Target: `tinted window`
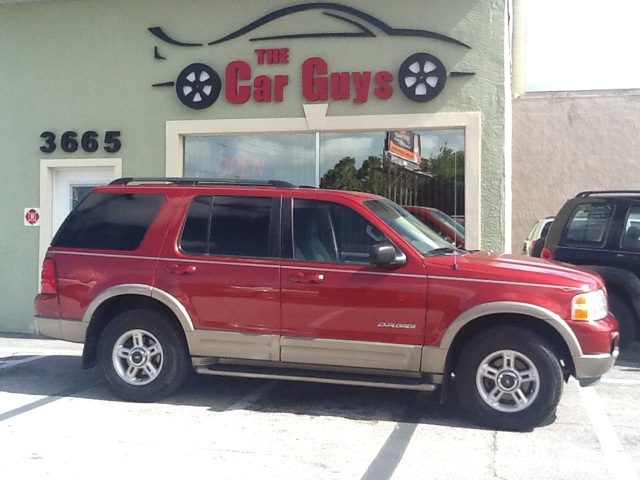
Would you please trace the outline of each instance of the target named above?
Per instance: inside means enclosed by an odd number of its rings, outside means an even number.
[[[188,210],[182,233],[180,245],[181,249],[186,253],[197,254],[206,254],[209,240],[209,234],[211,213],[211,209],[213,198],[212,196],[200,196],[194,198]]]
[[[541,237],[546,237],[552,224],[552,221],[548,221],[550,222],[545,223],[541,231],[540,236]]]
[[[582,204],[577,207],[567,227],[564,238],[563,244],[568,245],[576,245],[595,246],[602,245],[606,238],[606,234],[614,209],[613,205],[599,204]]]
[[[372,245],[385,242],[385,236],[374,226],[358,213],[344,205],[322,201],[296,199],[294,203],[293,220],[294,260],[349,264],[367,264]]]
[[[117,194],[91,193],[73,210],[62,226],[52,242],[52,246],[59,247],[99,249],[132,251],[138,248],[157,213],[164,198],[162,195],[135,194]]]
[[[180,247],[185,253],[240,257],[267,258],[278,257],[278,249],[271,248],[273,233],[270,237],[270,218],[274,199],[262,197],[249,197],[201,196],[195,198],[190,206],[184,225],[180,243]]]
[[[640,250],[640,206],[635,205],[630,208],[625,227],[625,229],[622,241],[622,247],[626,249],[636,250]]]

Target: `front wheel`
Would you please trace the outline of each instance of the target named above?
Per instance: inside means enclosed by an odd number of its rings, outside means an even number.
[[[171,394],[185,379],[189,371],[189,355],[185,340],[178,329],[162,314],[146,309],[135,309],[118,314],[105,328],[100,337],[98,345],[98,360],[111,389],[117,395],[125,400],[146,402],[158,400]]]
[[[555,412],[561,396],[563,387],[563,376],[559,361],[544,339],[533,333],[516,327],[505,326],[493,328],[471,339],[460,354],[455,372],[458,400],[466,411],[478,422],[492,428],[503,430],[529,430],[539,425],[546,420]]]

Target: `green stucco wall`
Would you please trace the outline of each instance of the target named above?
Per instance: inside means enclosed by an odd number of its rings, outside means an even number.
[[[171,120],[284,117],[304,117],[299,66],[307,57],[320,56],[328,62],[330,71],[388,70],[396,76],[400,63],[412,53],[426,51],[438,57],[449,70],[477,72],[475,76],[449,78],[444,92],[428,103],[415,103],[406,99],[395,84],[393,96],[386,101],[371,96],[365,104],[329,100],[329,115],[361,115],[448,112],[482,112],[482,215],[481,219],[482,247],[503,251],[505,236],[505,101],[504,0],[395,0],[342,1],[395,27],[425,29],[453,37],[473,47],[469,49],[434,40],[402,37],[351,39],[310,39],[249,42],[247,36],[219,45],[188,48],[161,43],[147,29],[158,25],[178,40],[208,43],[274,10],[302,2],[289,1],[121,0],[73,0],[52,2],[0,5],[0,165],[3,173],[0,177],[0,265],[0,331],[33,331],[32,301],[38,286],[38,227],[23,227],[23,208],[39,206],[39,165],[40,159],[122,157],[124,175],[162,176],[165,168],[165,121]],[[246,60],[256,74],[290,74],[284,102],[232,104],[224,99],[224,67],[232,60]],[[199,111],[187,108],[178,101],[173,88],[153,88],[151,84],[174,81],[184,66],[197,62],[208,64],[218,71],[223,81],[221,97],[212,107]],[[76,152],[69,155],[58,148],[54,154],[42,154],[40,134],[48,130],[57,132],[121,130],[123,146],[118,154]],[[253,49],[261,47],[289,47],[289,64],[258,66]],[[286,18],[265,27],[268,35],[288,28],[302,31],[316,28],[314,17],[305,12],[298,19]],[[166,59],[154,60],[154,45]]]

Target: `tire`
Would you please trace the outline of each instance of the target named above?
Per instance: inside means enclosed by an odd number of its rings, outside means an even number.
[[[554,414],[560,399],[563,387],[563,374],[559,361],[543,338],[527,330],[509,326],[503,326],[490,329],[472,338],[463,349],[458,359],[456,370],[456,390],[459,403],[475,421],[492,429],[521,431],[530,430],[538,426]],[[522,402],[517,401],[518,396]]]
[[[614,294],[609,294],[609,309],[618,322],[619,330],[619,347],[623,350],[629,347],[635,339],[637,331],[636,321],[636,317],[628,303],[621,297]]]
[[[159,400],[173,393],[186,378],[190,370],[190,359],[186,342],[181,331],[162,314],[146,309],[135,309],[118,314],[105,328],[100,337],[98,345],[98,361],[112,391],[121,398],[128,401],[147,402]]]

